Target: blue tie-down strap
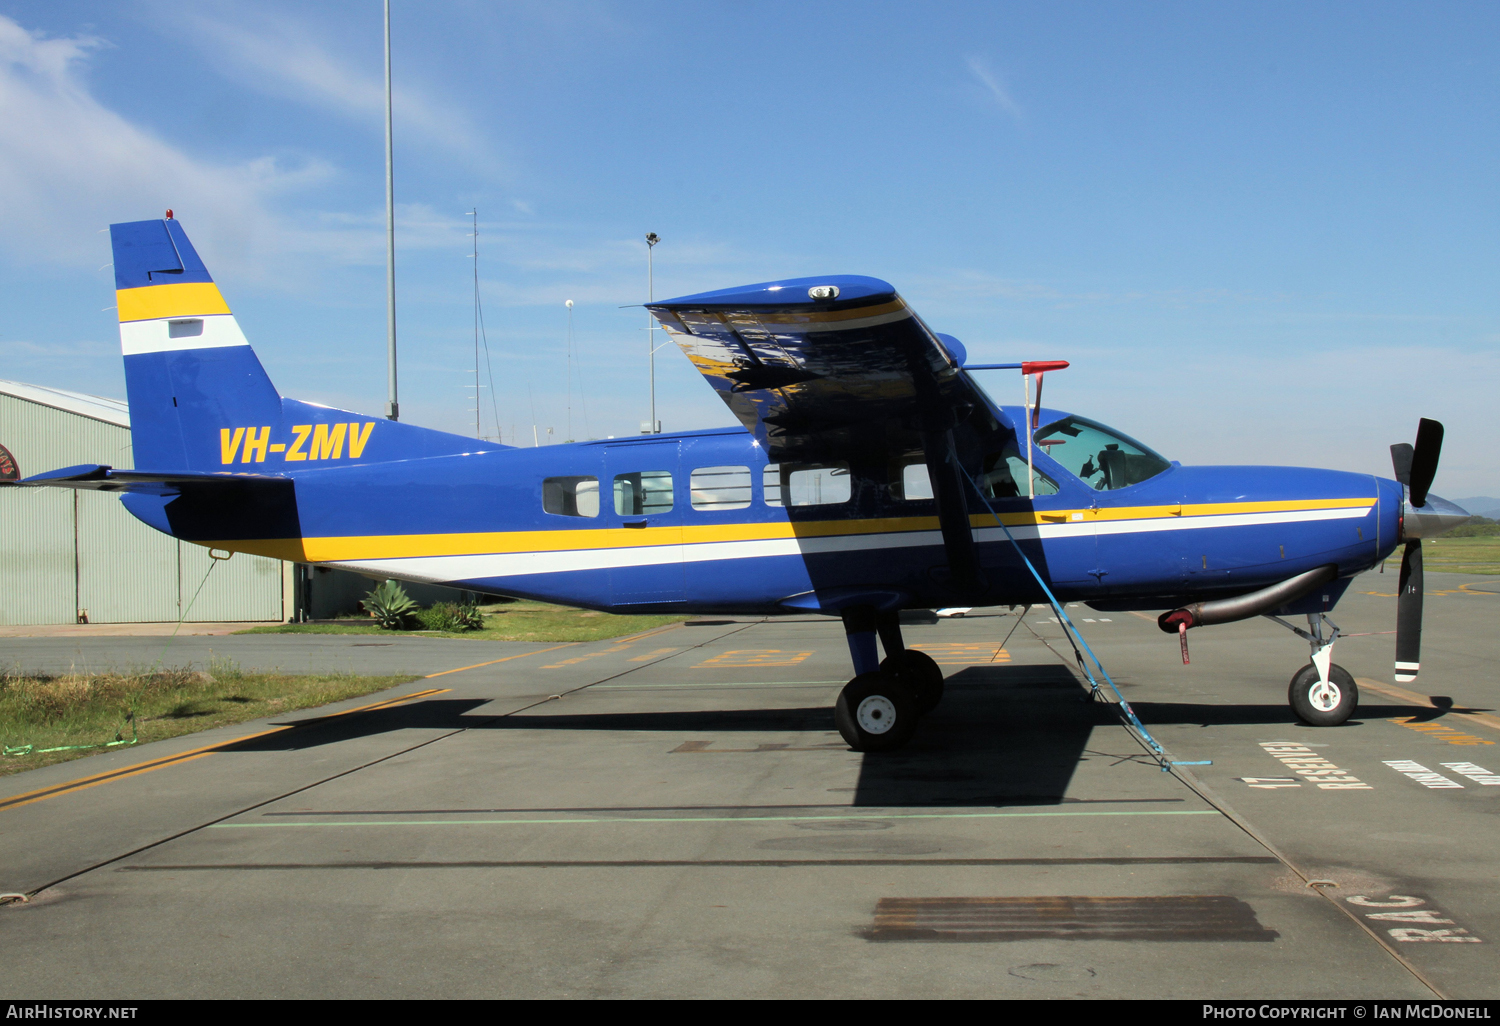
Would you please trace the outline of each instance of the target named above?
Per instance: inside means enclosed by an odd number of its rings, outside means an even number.
[[[1099,660],[1065,612],[1063,607],[1002,520],[965,469],[964,473],[973,491],[985,505],[993,519],[1002,530],[1042,590],[1065,630],[1081,646],[1118,699],[1114,704],[1128,727],[1136,732],[1154,754],[1160,758],[1164,750],[1143,725]],[[1079,665],[1087,677],[1093,691],[1098,692],[1099,685],[1085,660],[1079,659]],[[1162,760],[1162,770],[1168,771],[1171,764]]]

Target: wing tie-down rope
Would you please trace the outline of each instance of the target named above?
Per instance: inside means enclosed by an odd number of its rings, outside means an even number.
[[[1077,654],[1080,645],[1116,697],[1116,702],[1112,703],[1126,728],[1137,734],[1161,765],[1162,772],[1168,772],[1172,764],[1165,757],[1164,749],[1143,725],[1112,679],[1033,564],[967,470],[959,465],[974,492],[985,505],[995,522],[1002,530],[1044,593]],[[1091,686],[1091,697],[1099,693],[1102,689],[1086,661],[1079,655],[1078,662]]]

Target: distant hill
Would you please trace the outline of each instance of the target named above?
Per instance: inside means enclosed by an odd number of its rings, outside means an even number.
[[[1500,521],[1500,498],[1485,496],[1452,500],[1469,513]]]

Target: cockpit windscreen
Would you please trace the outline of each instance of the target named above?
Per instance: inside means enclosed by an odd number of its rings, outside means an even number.
[[[1034,442],[1046,450],[1050,457],[1096,490],[1113,490],[1141,483],[1170,468],[1169,461],[1129,437],[1081,417],[1069,416],[1041,428],[1034,434]]]

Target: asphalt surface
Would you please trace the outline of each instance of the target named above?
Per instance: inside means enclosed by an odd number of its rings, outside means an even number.
[[[548,646],[421,639],[275,635],[177,639],[168,666],[232,658],[245,668],[443,674],[335,707],[107,754],[0,779],[0,890],[33,896],[0,908],[6,988],[11,997],[890,997],[1493,998],[1500,990],[1500,857],[1493,822],[1500,798],[1500,688],[1492,674],[1500,584],[1486,578],[1430,573],[1421,681],[1394,687],[1389,634],[1342,639],[1333,657],[1363,682],[1360,712],[1341,728],[1303,727],[1286,706],[1286,683],[1307,658],[1305,643],[1265,620],[1192,631],[1192,665],[1148,617],[1068,610],[1176,767],[1165,773],[1105,704],[1088,701],[1060,629],[1046,610],[906,625],[906,640],[944,663],[948,694],[900,754],[860,756],[841,744],[828,711],[850,670],[840,627],[832,619],[709,620],[613,642]],[[162,639],[4,639],[4,660],[27,669],[150,665]],[[1359,579],[1333,618],[1352,634],[1394,629],[1394,575]]]

